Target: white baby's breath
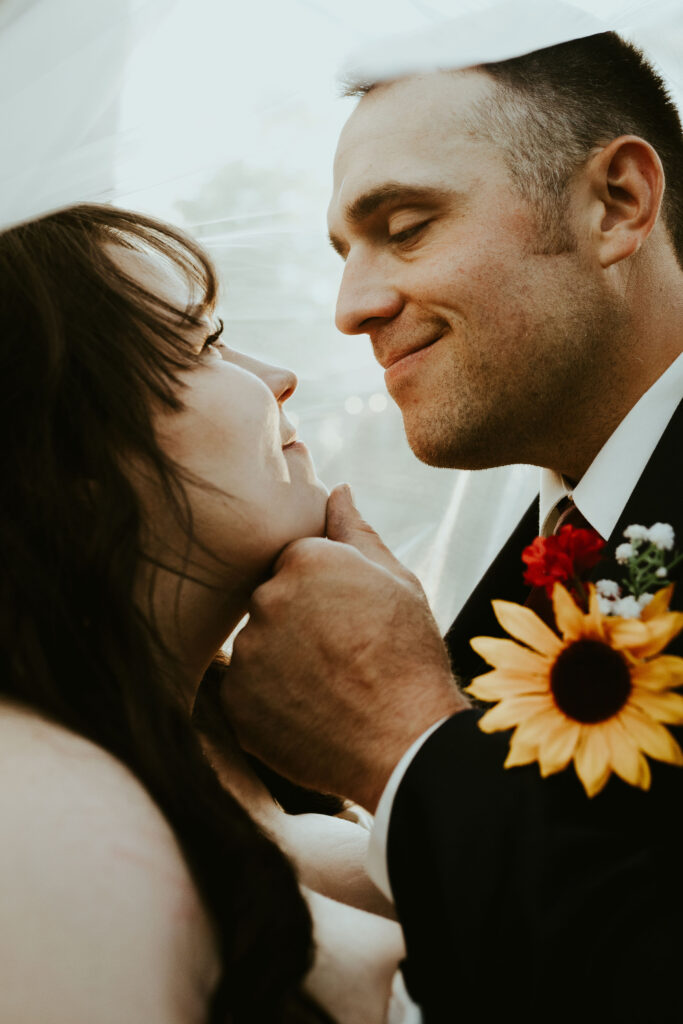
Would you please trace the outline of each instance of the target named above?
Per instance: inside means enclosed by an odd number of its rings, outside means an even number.
[[[596,584],[596,590],[599,596],[606,598],[619,598],[621,595],[621,587],[613,580],[604,579],[598,581]]]
[[[638,603],[641,610],[647,606],[653,599],[654,595],[649,593],[642,593],[638,598]]]
[[[627,563],[633,556],[635,552],[633,546],[629,543],[623,543],[616,548],[615,555],[616,561],[621,564]]]
[[[655,574],[657,578],[663,579],[667,577],[668,573],[667,568],[662,566],[656,570]]]
[[[673,528],[670,524],[662,523],[655,523],[647,532],[648,540],[660,550],[671,550],[674,545],[675,536]]]
[[[615,610],[616,602],[608,597],[603,596],[598,593],[597,598],[598,607],[601,614],[607,616],[615,614]]]
[[[640,618],[641,608],[638,599],[631,595],[628,595],[615,602],[615,615],[626,618]]]
[[[648,528],[642,525],[634,524],[627,527],[624,531],[623,535],[630,541],[639,541],[648,539]]]

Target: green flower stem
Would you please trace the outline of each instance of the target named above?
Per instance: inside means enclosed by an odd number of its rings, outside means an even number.
[[[575,572],[572,577],[572,581],[578,595],[582,603],[584,610],[588,611],[588,596],[585,588],[578,575]]]
[[[669,571],[682,561],[683,561],[683,551],[678,556],[674,558],[667,568]]]
[[[683,558],[683,552],[675,556],[668,566],[665,564],[666,552],[650,543],[642,550],[638,550],[642,541],[633,542],[634,554],[628,563],[628,578],[622,579],[622,585],[637,598],[646,593],[654,586],[669,585],[668,574]],[[657,569],[666,568],[667,576],[663,578],[657,577]]]

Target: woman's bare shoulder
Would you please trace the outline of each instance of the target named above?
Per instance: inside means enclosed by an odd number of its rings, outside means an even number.
[[[174,836],[163,816],[145,789],[130,770],[105,750],[90,741],[20,705],[0,700],[0,801],[4,821],[31,822],[28,832],[22,831],[14,837],[17,844],[27,839],[39,829],[43,832],[58,826],[60,832],[66,829],[72,838],[101,849],[108,836],[129,837],[139,834],[139,840],[164,858],[177,859],[179,854]]]
[[[3,823],[0,847],[0,1019],[25,1024],[47,1020],[57,1023],[96,1020],[101,1024],[118,1021],[200,1022],[205,1019],[209,994],[216,981],[218,966],[211,926],[172,830],[144,787],[125,766],[96,745],[24,708],[4,701],[0,703],[0,819]]]

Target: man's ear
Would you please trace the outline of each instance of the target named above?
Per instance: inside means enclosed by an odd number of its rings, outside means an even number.
[[[619,136],[589,159],[587,170],[591,195],[594,203],[593,236],[600,265],[606,268],[635,253],[651,232],[657,220],[664,190],[664,173],[660,158],[651,145],[638,136]]]

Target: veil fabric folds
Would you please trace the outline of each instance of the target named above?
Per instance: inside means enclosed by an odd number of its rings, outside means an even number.
[[[134,47],[170,6],[171,0],[0,0],[0,137],[3,151],[0,160],[0,230],[24,222],[78,201],[106,201],[116,196],[116,154],[121,141],[118,120],[118,101],[128,58]]]
[[[673,0],[511,0],[505,21],[496,14],[496,0],[317,0],[115,0],[0,0],[0,231],[79,201],[114,202],[180,223],[210,250],[227,285],[221,313],[234,344],[272,362],[294,366],[301,384],[291,403],[324,482],[350,481],[361,509],[396,553],[422,578],[440,623],[446,627],[536,491],[537,471],[530,467],[506,467],[474,473],[434,470],[418,463],[407,449],[400,416],[388,400],[365,339],[342,339],[331,323],[340,270],[325,240],[324,218],[335,138],[352,101],[335,99],[334,74],[348,53],[369,72],[380,73],[391,55],[394,71],[442,65],[454,47],[459,64],[500,58],[610,27],[635,40],[663,72],[680,107],[683,94],[683,3]],[[452,18],[471,11],[468,48]],[[192,189],[182,176],[204,167],[206,180]],[[417,48],[418,37],[427,40],[439,39],[438,52]],[[388,53],[387,32],[409,32]],[[131,106],[141,115],[133,131],[126,113]],[[181,12],[175,37],[163,30]],[[155,46],[164,60],[145,64]],[[167,187],[171,178],[179,179],[176,192]]]
[[[129,157],[136,143],[119,124],[119,103],[130,57],[175,6],[179,0],[0,0],[0,230],[77,201],[109,201],[162,179],[169,160],[186,164],[182,142],[166,150],[164,171],[160,160],[151,174]],[[569,38],[611,28],[633,35],[659,63],[676,91],[683,90],[681,51],[683,47],[683,8],[678,0],[642,0],[624,5],[603,18],[590,11],[591,0],[575,5],[558,0],[510,0],[502,4],[488,0],[415,5],[412,30],[373,41],[372,28],[391,28],[392,20],[367,18],[355,26],[359,11],[350,3],[346,18],[330,0],[315,0],[318,19],[327,14],[341,40],[339,58],[350,40],[357,40],[354,55],[346,61],[346,71],[379,77],[444,66],[465,66],[489,60],[497,60]],[[217,124],[235,98],[226,83],[225,95],[211,98]],[[303,0],[288,0],[295,35],[301,36]],[[237,5],[232,5],[235,38],[225,59],[228,65],[240,40],[242,18]],[[207,99],[196,86],[195,109],[205,106]],[[611,0],[592,0],[597,11],[609,10]],[[211,5],[204,0],[196,8],[205,21]],[[396,21],[403,29],[411,20],[398,9]],[[232,110],[228,109],[224,131],[229,138]],[[182,69],[182,54],[170,55]],[[193,91],[192,77],[188,75],[187,90]],[[127,157],[125,180],[120,171]],[[266,13],[269,2],[257,5]],[[153,135],[155,125],[145,127]]]

